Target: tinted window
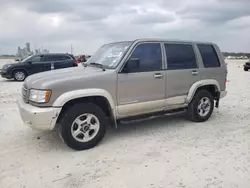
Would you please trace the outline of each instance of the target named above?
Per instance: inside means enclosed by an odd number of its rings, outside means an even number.
[[[70,59],[70,57],[65,55],[44,55],[43,57],[43,61],[57,61]]]
[[[197,45],[203,60],[204,67],[219,67],[220,65],[220,64],[217,54],[214,49],[212,45],[200,44]]]
[[[35,56],[29,61],[36,62],[40,62],[41,61],[41,57],[38,55],[39,56]]]
[[[147,43],[143,44],[139,44],[134,50],[130,58],[139,58],[140,62],[139,68],[136,70],[132,70],[132,72],[139,72],[150,71],[154,71],[161,70],[162,68],[162,60],[161,47],[159,43]]]
[[[64,56],[67,57],[68,59],[72,58],[70,59],[75,59],[75,58],[72,54],[68,54],[68,56]],[[70,57],[68,57],[69,55]]]
[[[62,56],[58,56],[58,60],[67,60],[71,58],[67,55],[60,55]]]
[[[55,61],[57,59],[56,56],[52,55],[44,55],[42,59],[44,61]]]
[[[167,59],[167,69],[171,70],[182,69],[188,69],[197,68],[196,58],[195,55],[192,45],[188,44],[165,44],[166,55]]]

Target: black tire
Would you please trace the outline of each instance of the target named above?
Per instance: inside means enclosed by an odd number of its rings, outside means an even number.
[[[214,108],[214,100],[212,95],[209,91],[205,90],[199,90],[199,92],[198,90],[190,103],[189,102],[187,113],[187,118],[192,121],[197,122],[204,122],[204,121],[208,120],[212,113]],[[209,110],[208,114],[204,116],[200,116],[200,114],[198,112],[198,108],[199,102],[204,98],[208,98],[211,104],[210,110]]]
[[[74,104],[73,106],[66,110],[66,111],[62,116],[59,122],[60,123],[59,128],[59,132],[60,136],[67,145],[71,148],[77,150],[83,150],[92,148],[98,144],[103,138],[105,134],[108,122],[108,118],[107,117],[100,107],[92,103],[82,103],[78,104]],[[92,114],[98,118],[100,125],[100,127],[97,133],[93,139],[87,142],[80,142],[76,140],[73,136],[71,132],[71,127],[74,125],[72,125],[76,118],[83,114],[87,114],[86,113]]]
[[[26,72],[22,70],[15,70],[13,73],[13,77],[15,81],[19,81],[20,82],[25,80],[27,76]],[[19,74],[23,74],[23,77],[19,77],[18,74],[21,75]]]
[[[244,71],[248,71],[249,69],[245,67],[244,66]]]

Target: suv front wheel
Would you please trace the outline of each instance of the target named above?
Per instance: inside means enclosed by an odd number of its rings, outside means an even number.
[[[214,100],[212,95],[209,91],[205,90],[199,90],[195,95],[194,97],[188,106],[187,117],[189,119],[192,121],[197,122],[203,122],[207,120],[208,120],[212,113],[214,108]]]
[[[67,145],[73,149],[78,150],[90,149],[98,144],[103,138],[105,134],[108,121],[106,116],[100,107],[94,104],[90,103],[83,103],[81,104],[75,104],[64,113],[62,118],[60,122],[59,131],[60,136]]]
[[[25,71],[21,70],[17,70],[13,72],[13,76],[16,81],[24,81],[26,77],[26,75]]]

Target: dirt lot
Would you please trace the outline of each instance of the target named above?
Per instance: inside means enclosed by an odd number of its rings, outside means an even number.
[[[228,66],[229,71],[227,87],[229,95],[221,101],[220,108],[215,110],[210,120],[204,123],[198,124],[190,122],[180,116],[168,117],[150,121],[121,126],[117,131],[109,130],[103,142],[93,149],[85,151],[76,152],[65,146],[58,137],[56,132],[44,133],[34,131],[22,123],[15,101],[20,97],[20,90],[22,83],[0,79],[0,188],[16,187],[39,188],[61,187],[78,188],[83,187],[106,188],[145,188],[149,187],[156,188],[174,188],[178,187],[203,188],[250,188],[250,182],[250,72],[243,72],[242,62],[229,61]]]

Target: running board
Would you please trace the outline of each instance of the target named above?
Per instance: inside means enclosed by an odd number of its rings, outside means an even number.
[[[186,108],[182,108],[180,109],[170,110],[168,111],[158,112],[147,114],[137,116],[129,117],[117,120],[117,124],[128,124],[134,122],[140,122],[149,120],[158,118],[168,116],[176,115],[181,114],[185,112],[186,112]]]

